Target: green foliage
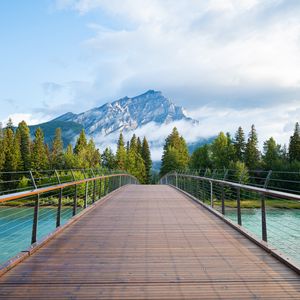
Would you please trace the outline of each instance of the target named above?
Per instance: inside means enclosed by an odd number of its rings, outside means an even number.
[[[31,166],[31,146],[30,131],[25,121],[23,121],[19,123],[16,133],[19,134],[20,142],[20,146],[22,165],[22,170],[30,170]]]
[[[244,160],[245,151],[246,147],[245,136],[244,132],[241,126],[240,126],[237,131],[235,135],[234,141],[235,155],[235,160],[242,161]]]
[[[252,125],[251,128],[246,146],[245,153],[245,162],[248,168],[252,170],[253,170],[257,169],[260,165],[260,153],[258,149],[258,140],[256,130],[254,125]]]
[[[76,142],[76,144],[74,148],[74,152],[75,154],[79,154],[82,150],[86,149],[87,145],[87,140],[86,138],[84,129],[81,130],[83,131],[81,131],[79,136]]]
[[[294,161],[295,160],[300,161],[300,127],[298,121],[295,125],[294,134],[290,137],[289,150],[289,157],[290,161]]]
[[[119,136],[117,147],[116,158],[116,165],[117,169],[121,170],[125,170],[126,156],[127,156],[126,151],[124,145],[124,140],[122,132],[121,132]],[[129,149],[128,150],[129,152]]]
[[[115,169],[116,167],[116,158],[114,154],[111,149],[112,148],[106,148],[101,156],[102,162],[102,167],[109,169]]]
[[[234,147],[233,145],[229,134],[225,135],[222,131],[217,137],[213,142],[211,146],[212,157],[213,163],[213,167],[218,169],[225,168],[223,167],[228,168],[229,164],[234,158]]]
[[[161,176],[173,170],[180,169],[186,169],[189,163],[189,155],[187,146],[185,141],[183,137],[179,135],[178,131],[176,127],[174,127],[172,132],[166,139],[162,159],[162,163],[160,173]]]
[[[54,169],[62,169],[64,165],[64,154],[62,136],[61,130],[62,129],[58,128],[56,130],[54,141],[53,139],[52,147],[50,155],[51,161],[51,168]]]
[[[192,153],[190,161],[190,168],[193,169],[201,169],[212,168],[213,163],[211,157],[211,153],[210,146],[206,144],[198,148]]]
[[[234,180],[240,183],[245,184],[249,183],[249,171],[247,167],[244,162],[238,161],[234,162],[232,162],[230,166],[230,169],[232,169],[235,171],[234,174]]]
[[[31,165],[33,169],[37,171],[41,170],[45,170],[49,167],[49,162],[47,153],[44,141],[44,136],[43,132],[41,128],[38,128],[35,133],[35,138],[33,143],[32,152],[32,160]]]
[[[276,166],[279,161],[281,157],[281,146],[277,144],[273,137],[271,137],[271,138],[264,142],[264,146],[263,151],[264,149],[263,161],[265,168],[271,170]]]
[[[4,135],[1,121],[0,124],[0,172],[2,171],[4,164],[5,160],[4,143]]]
[[[146,184],[150,184],[151,180],[151,173],[152,163],[150,150],[148,142],[145,136],[143,139],[141,151],[141,155],[143,159],[145,167],[145,182]],[[139,142],[139,139],[138,140]]]

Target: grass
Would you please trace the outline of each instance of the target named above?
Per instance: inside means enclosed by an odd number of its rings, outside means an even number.
[[[284,209],[300,209],[300,202],[298,201],[285,200],[275,199],[266,199],[266,206],[268,207]],[[261,206],[261,200],[253,199],[251,200],[241,200],[241,208],[260,208]],[[225,203],[226,207],[236,208],[237,206],[236,200],[226,200]],[[219,201],[214,201],[215,206],[221,206],[221,201],[217,200]]]
[[[8,201],[0,204],[0,208],[1,206],[10,207],[32,207],[36,204],[34,200],[16,200],[14,201]],[[54,197],[50,197],[48,198],[44,198],[40,200],[40,206],[43,207],[51,206],[52,207],[57,207],[58,205],[58,198]],[[73,198],[63,198],[62,201],[62,206],[73,206],[74,201]],[[77,207],[84,207],[84,200],[82,199],[77,199]],[[89,197],[88,202],[92,201]]]

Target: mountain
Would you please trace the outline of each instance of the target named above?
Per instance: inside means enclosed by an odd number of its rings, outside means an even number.
[[[55,136],[56,127],[57,128],[61,128],[62,132],[62,139],[65,146],[66,146],[80,133],[83,128],[84,127],[80,124],[74,122],[54,121],[55,120],[43,123],[36,125],[29,126],[31,136],[33,137],[36,130],[39,127],[43,130],[45,138],[45,142],[48,144],[51,144]]]
[[[132,98],[126,97],[122,98],[111,103],[107,103],[101,106],[76,115],[75,113],[69,112],[53,120],[53,121],[72,122],[79,124],[83,126],[87,134],[92,135],[99,134],[104,135],[108,135],[114,132],[124,130],[133,130],[143,126],[150,122],[154,122],[158,124],[167,124],[174,121],[183,120],[194,122],[198,121],[193,120],[185,115],[182,107],[174,105],[170,100],[163,96],[160,91],[149,90],[145,93]]]
[[[186,116],[182,107],[175,105],[159,91],[150,90],[133,98],[125,97],[120,99],[89,110],[78,114],[70,112],[64,114],[48,122],[37,125],[30,126],[31,135],[33,135],[37,127],[41,127],[45,135],[45,141],[49,144],[52,142],[55,135],[55,129],[59,127],[62,129],[62,136],[65,148],[70,143],[74,143],[81,130],[84,129],[86,133],[94,138],[97,144],[101,149],[110,145],[115,145],[120,131],[127,132],[133,131],[139,129],[148,124],[145,130],[149,133],[156,130],[154,139],[148,139],[151,149],[162,149],[166,133],[163,126],[175,121],[185,121],[185,123],[180,123],[178,130],[182,126],[188,126],[193,133],[197,130],[199,122]],[[190,154],[196,148],[206,143],[211,142],[211,139],[199,138],[195,143],[188,143]],[[159,160],[158,155],[156,150],[156,155],[155,160]],[[186,140],[190,137],[185,136]]]

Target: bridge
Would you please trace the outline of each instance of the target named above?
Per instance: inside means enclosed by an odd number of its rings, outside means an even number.
[[[196,198],[191,189],[196,187],[200,190],[206,179],[175,174],[171,174],[162,179],[160,185],[137,185],[134,178],[125,174],[117,174],[90,178],[27,191],[0,196],[1,203],[27,197],[34,197],[32,232],[32,246],[2,266],[0,281],[0,299],[249,299],[300,299],[299,268],[264,241],[256,238],[249,233],[240,225],[225,219],[223,215],[205,202],[204,196]],[[56,229],[43,239],[38,239],[38,223],[43,195],[58,192],[59,201],[57,208]],[[84,185],[84,209],[77,211],[69,221],[62,225],[61,220],[63,197],[71,186],[76,206],[80,196],[78,192],[81,185]],[[217,185],[224,187],[224,182],[208,180],[209,192],[213,191]],[[268,193],[278,193],[282,196],[281,192],[264,190],[258,192],[264,195]],[[244,185],[237,185],[239,198]],[[194,181],[198,185],[187,185]],[[261,229],[267,231],[264,223]]]

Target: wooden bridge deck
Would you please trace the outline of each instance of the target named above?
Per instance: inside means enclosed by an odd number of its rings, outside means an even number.
[[[298,275],[215,216],[179,192],[167,186],[126,186],[111,199],[97,206],[31,256],[0,278],[0,299],[7,299],[201,299],[243,299],[247,298],[282,299],[300,299],[300,284]]]

